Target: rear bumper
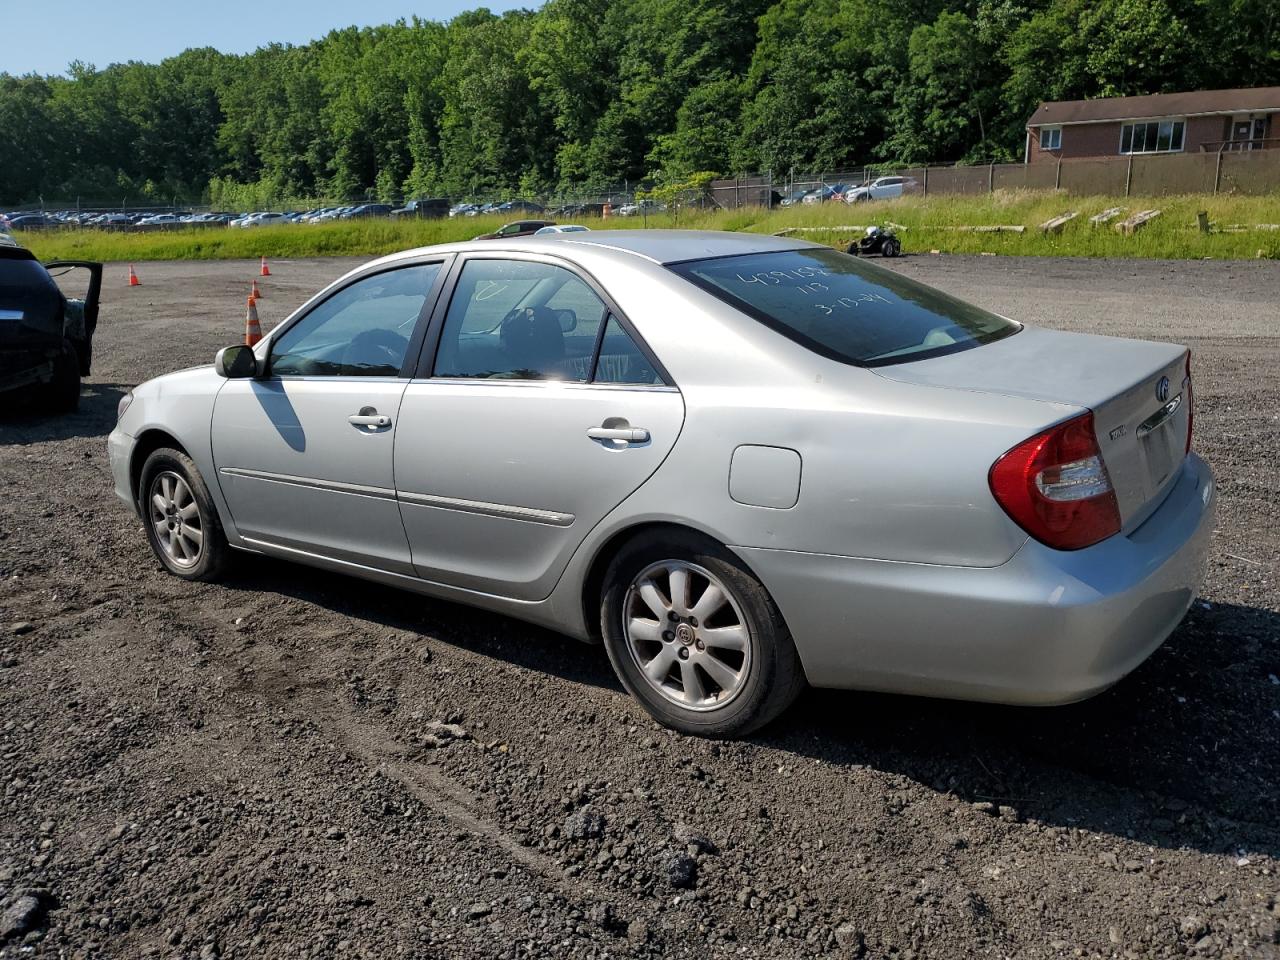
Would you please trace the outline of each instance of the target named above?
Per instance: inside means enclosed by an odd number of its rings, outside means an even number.
[[[900,563],[752,548],[735,548],[766,585],[787,620],[810,682],[817,686],[866,689],[1017,704],[1059,704],[1086,698],[1111,686],[1149,657],[1178,625],[1201,586],[1217,499],[1209,466],[1193,453],[1184,460],[1179,478],[1161,506],[1138,529],[1081,551],[1061,552],[1029,540],[1006,564],[985,568]]]

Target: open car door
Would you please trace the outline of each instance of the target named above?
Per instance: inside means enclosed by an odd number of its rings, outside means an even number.
[[[92,356],[92,339],[98,322],[103,271],[103,264],[99,262],[66,260],[44,263],[45,268],[58,283],[67,298],[65,321],[65,335],[75,348],[81,376],[87,376],[90,372]],[[68,287],[74,292],[81,290],[80,283],[86,281],[83,297],[77,298],[67,294]],[[85,276],[77,276],[78,271],[85,271]]]

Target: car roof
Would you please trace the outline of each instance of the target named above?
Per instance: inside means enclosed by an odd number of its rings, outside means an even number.
[[[817,245],[791,238],[766,235],[734,232],[679,230],[613,230],[558,235],[548,238],[549,242],[598,246],[634,254],[661,264],[675,263],[690,260],[788,250]]]
[[[480,246],[471,241],[462,241],[411,249],[383,257],[357,268],[353,273],[431,255],[468,252],[482,249],[488,255],[505,252],[523,252],[566,255],[577,249],[585,254],[588,250],[606,255],[637,257],[660,265],[719,257],[813,248],[821,248],[820,244],[794,238],[745,233],[658,229],[652,230],[609,230],[522,236],[509,239],[510,247],[505,247],[501,239],[489,241]]]

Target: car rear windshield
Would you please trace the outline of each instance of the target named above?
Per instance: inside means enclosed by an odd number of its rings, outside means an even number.
[[[1020,325],[865,261],[834,250],[812,248],[688,261],[670,265],[672,270],[723,301],[821,355],[854,365],[877,366],[925,359],[979,346],[1018,332]]]

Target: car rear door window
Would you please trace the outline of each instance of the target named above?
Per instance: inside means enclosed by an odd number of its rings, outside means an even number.
[[[826,357],[860,366],[876,366],[918,360],[971,348],[1017,333],[1019,325],[890,271],[829,248],[808,248],[675,263],[670,268],[706,291],[789,338]]]
[[[649,359],[623,327],[616,316],[609,315],[595,368],[593,382],[607,384],[662,385],[664,381]]]
[[[544,262],[484,258],[469,260],[463,267],[447,311],[433,374],[437,377],[461,378],[588,381],[599,331],[606,305],[587,283],[570,270]]]
[[[271,343],[270,373],[275,376],[398,376],[422,308],[438,274],[440,263],[414,265],[385,271],[360,279],[330,296]]]

